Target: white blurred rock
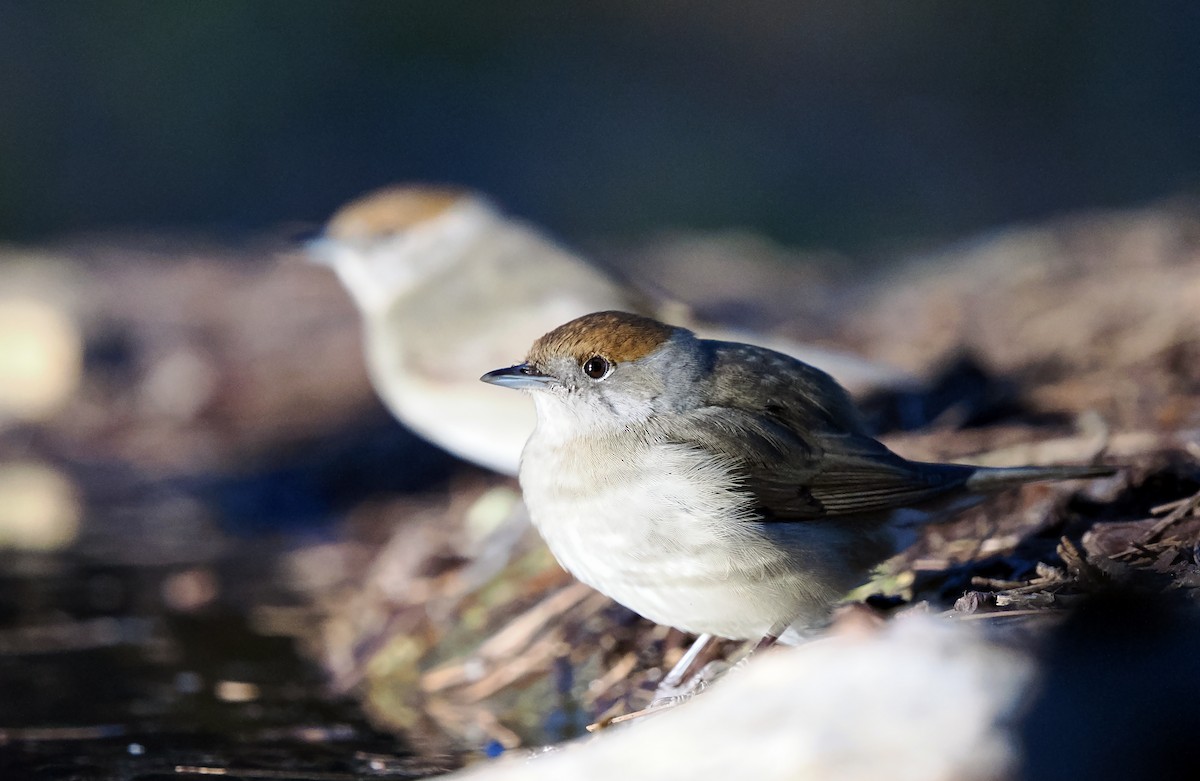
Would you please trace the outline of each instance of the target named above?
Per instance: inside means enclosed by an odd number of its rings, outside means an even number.
[[[24,297],[0,297],[0,424],[6,420],[37,421],[46,419],[59,409],[76,390],[80,381],[82,369],[82,341],[78,328],[64,310],[47,301]]]
[[[0,244],[0,427],[13,422],[41,422],[53,416],[79,388],[83,367],[83,340],[78,320],[81,291],[85,286],[86,274],[63,256]]]
[[[74,484],[61,472],[47,465],[26,461],[0,462],[0,549],[9,548],[44,551],[61,548],[72,542],[78,534],[81,511],[79,496]]]
[[[1034,665],[1026,655],[989,641],[971,627],[924,615],[912,615],[890,622],[877,633],[834,636],[793,649],[782,649],[761,655],[696,698],[662,714],[642,719],[532,759],[509,759],[465,771],[458,777],[486,781],[555,779],[636,781],[640,779],[721,779],[856,781],[996,780],[1010,777],[1019,755],[1006,725],[1030,688]]]

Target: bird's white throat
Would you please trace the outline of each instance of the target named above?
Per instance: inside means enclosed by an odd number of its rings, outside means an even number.
[[[573,395],[569,396],[559,391],[535,391],[531,394],[537,411],[537,423],[530,441],[537,440],[543,445],[556,447],[578,440],[596,438],[627,431],[630,427],[645,423],[650,412],[648,408],[614,408],[606,404],[598,396]]]

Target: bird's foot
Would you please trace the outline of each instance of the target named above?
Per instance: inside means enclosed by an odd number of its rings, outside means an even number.
[[[730,665],[722,660],[715,660],[708,663],[696,673],[678,682],[672,681],[669,675],[660,683],[648,708],[667,707],[679,704],[698,694],[723,675],[730,669]]]

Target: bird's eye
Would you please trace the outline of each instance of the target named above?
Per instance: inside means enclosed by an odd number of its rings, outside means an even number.
[[[597,380],[603,379],[611,371],[611,365],[608,360],[600,356],[596,355],[587,360],[583,365],[582,370],[587,377]]]

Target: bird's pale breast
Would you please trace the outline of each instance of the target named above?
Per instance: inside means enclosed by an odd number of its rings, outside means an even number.
[[[822,524],[810,524],[812,554],[809,558],[777,546],[754,519],[750,497],[737,489],[728,465],[697,449],[668,443],[647,443],[634,436],[553,442],[541,441],[535,433],[525,451],[521,474],[523,491],[535,525],[560,563],[579,579],[653,621],[696,633],[706,632],[729,638],[756,638],[798,619],[812,618],[840,594],[821,576]],[[804,568],[806,557],[815,569]]]

